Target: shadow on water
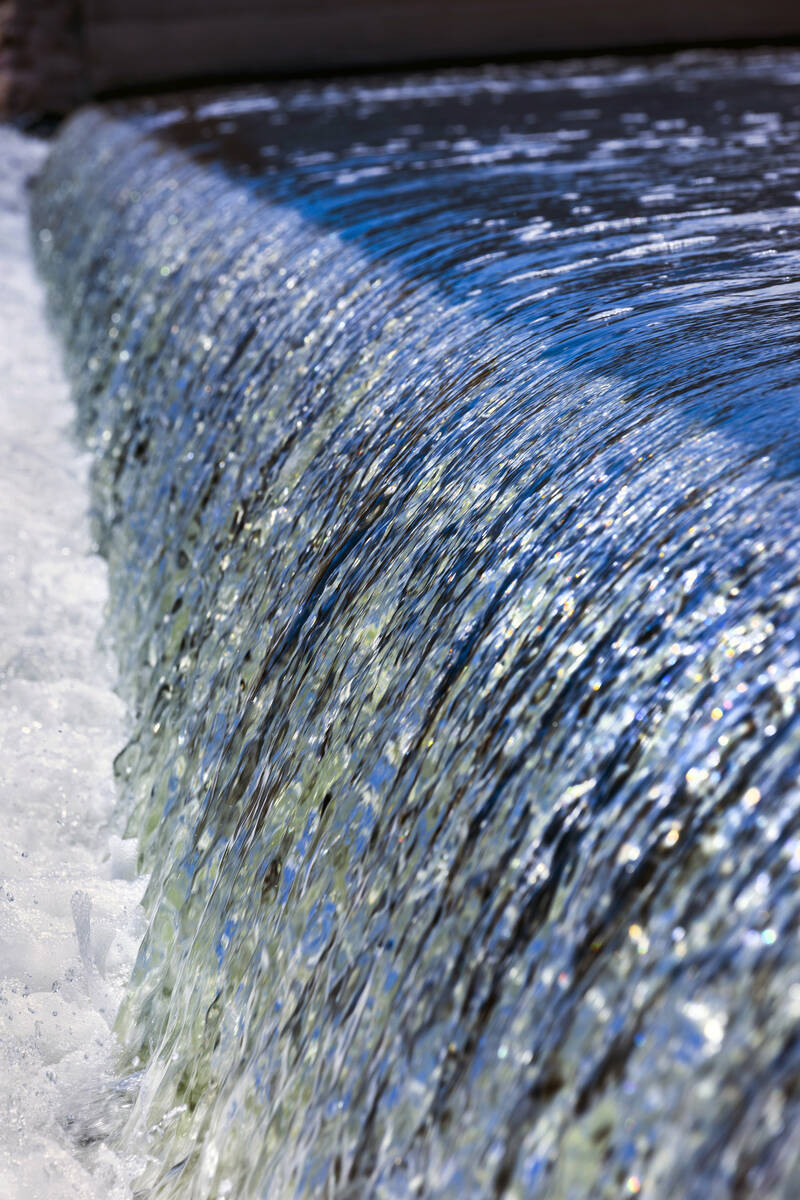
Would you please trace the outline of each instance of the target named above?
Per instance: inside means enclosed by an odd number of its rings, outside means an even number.
[[[95,512],[112,579],[114,631],[137,729],[117,768],[149,868],[149,927],[120,1026],[130,1066],[143,1080],[128,1136],[151,1152],[142,1197],[660,1196],[795,1196],[800,1164],[800,963],[795,936],[800,910],[800,688],[796,309],[800,224],[796,53],[760,52],[461,72],[191,97],[78,115],[61,135],[37,192],[34,228],[73,359],[82,428],[95,454]]]

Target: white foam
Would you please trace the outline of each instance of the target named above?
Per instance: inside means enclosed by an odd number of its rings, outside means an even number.
[[[72,411],[56,348],[44,321],[42,294],[28,247],[25,181],[45,156],[44,144],[0,126],[0,447],[0,824],[0,1196],[5,1200],[123,1200],[135,1165],[110,1149],[103,1135],[114,1114],[108,1084],[113,1075],[115,1047],[111,1026],[142,932],[139,904],[144,881],[136,877],[135,850],[110,829],[115,796],[111,765],[124,740],[125,712],[113,689],[113,669],[100,643],[107,592],[105,565],[92,553],[87,520],[87,461],[68,432]]]

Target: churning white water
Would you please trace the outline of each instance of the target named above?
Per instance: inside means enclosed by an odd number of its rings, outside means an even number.
[[[44,144],[0,127],[0,446],[0,829],[0,1195],[4,1200],[119,1199],[128,1195],[131,1166],[106,1147],[103,1136],[109,1118],[107,1096],[115,1049],[111,1025],[138,946],[141,880],[136,878],[134,843],[114,836],[112,760],[124,740],[125,711],[114,691],[111,662],[99,642],[107,590],[105,565],[92,551],[87,516],[87,460],[71,438],[69,392],[44,320],[41,291],[30,259],[25,182],[44,157]]]

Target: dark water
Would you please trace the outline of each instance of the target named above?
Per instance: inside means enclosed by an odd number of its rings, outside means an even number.
[[[137,728],[117,767],[147,868],[149,927],[120,1023],[126,1071],[141,1072],[141,1088],[124,1139],[150,1153],[141,1197],[701,1197],[795,1197],[800,1191],[800,645],[800,478],[800,54],[756,51],[482,70],[187,96],[78,115],[60,136],[36,198],[37,241],[73,361],[82,428],[95,454],[96,521],[112,572],[114,633]]]

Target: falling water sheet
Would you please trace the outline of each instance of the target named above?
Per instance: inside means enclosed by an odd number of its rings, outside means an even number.
[[[800,277],[800,55],[767,50],[496,68],[175,96],[79,113],[59,136],[35,196],[34,231],[71,360],[82,430],[92,451],[96,532],[109,563],[114,634],[135,729],[117,771],[151,883],[145,899],[149,925],[117,1028],[141,1090],[124,1138],[151,1159],[136,1187],[141,1197],[794,1196],[800,1182],[798,796],[798,281]]]

